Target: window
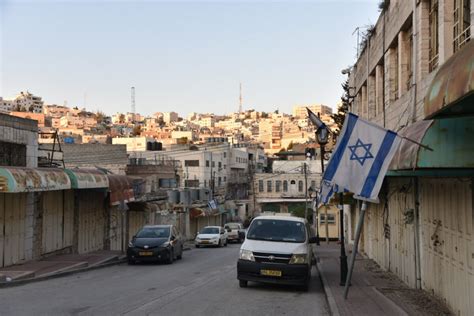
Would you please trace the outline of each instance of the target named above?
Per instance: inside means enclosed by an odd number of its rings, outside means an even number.
[[[471,23],[470,18],[470,14],[471,0],[454,0],[454,15],[453,38],[454,36],[453,44],[453,48],[454,52],[455,52],[470,40],[470,25]]]
[[[185,160],[185,166],[190,167],[199,167],[199,160]]]
[[[316,183],[313,179],[311,182],[311,185],[310,185],[315,191],[316,187]]]
[[[429,35],[430,40],[429,45],[429,70],[430,72],[437,68],[438,64],[439,48],[438,19],[438,0],[430,0],[429,17]]]
[[[222,167],[222,163],[220,162],[218,162],[218,168],[221,169]]]
[[[207,185],[207,180],[204,180],[204,186],[206,189]]]
[[[226,158],[226,152],[224,152],[223,155],[224,158]]]
[[[295,183],[296,185],[296,181],[295,180],[291,180],[290,184],[294,185]]]
[[[299,192],[303,192],[303,181],[300,180],[298,183],[298,190]]]
[[[269,180],[267,182],[267,192],[272,192],[272,182],[273,181]]]
[[[218,184],[220,187],[222,180],[221,182],[221,177],[218,177]]]
[[[327,214],[328,222],[328,224],[335,224],[336,222],[335,218],[335,214]],[[326,222],[325,219],[326,218],[326,214],[322,213],[324,214],[320,214],[320,223],[322,224]]]
[[[288,181],[284,180],[283,183],[283,192],[288,192]]]
[[[199,180],[185,180],[185,187],[199,187]]]
[[[206,160],[206,167],[209,167],[210,165],[209,160]]]
[[[275,192],[280,192],[281,190],[281,182],[280,180],[276,180],[275,183]]]
[[[394,47],[392,51],[393,57],[393,68],[392,66],[393,72],[393,84],[392,82],[393,88],[393,100],[396,100],[400,97],[398,96],[399,90],[399,52],[398,54],[399,47],[397,42],[397,46]]]
[[[259,180],[258,182],[259,192],[264,192],[264,184],[263,180]]]
[[[226,182],[227,178],[226,180],[226,176],[224,176],[224,180],[222,181]]]
[[[224,171],[226,168],[226,164],[224,164],[223,167]]]
[[[212,167],[215,167],[215,161],[212,161]]]

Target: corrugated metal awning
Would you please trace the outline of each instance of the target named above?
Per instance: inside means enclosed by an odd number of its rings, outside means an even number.
[[[396,171],[402,170],[439,169],[449,170],[458,169],[474,169],[474,116],[468,116],[464,117],[436,119],[418,122],[400,131],[400,134],[434,149],[431,151],[406,140],[403,140],[392,161],[389,170]],[[388,175],[395,175],[394,173],[389,171]]]
[[[99,170],[91,169],[63,169],[68,175],[71,181],[71,188],[76,189],[85,189],[104,188],[108,188],[109,184],[107,176]]]
[[[432,118],[438,114],[445,114],[450,115],[462,113],[465,114],[469,113],[474,114],[474,105],[472,101],[474,94],[474,41],[470,41],[460,50],[448,59],[439,69],[431,83],[424,100],[424,107],[425,117]]]
[[[51,168],[37,168],[15,167],[0,167],[0,192],[9,193],[32,192],[47,191],[62,190],[71,189],[71,183],[70,179],[63,169]]]
[[[110,201],[110,205],[119,205],[122,203],[126,203],[131,202],[135,200],[134,193],[132,185],[132,181],[127,176],[121,175],[107,175],[109,183]]]

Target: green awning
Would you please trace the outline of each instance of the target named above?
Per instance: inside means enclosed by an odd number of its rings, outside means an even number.
[[[64,170],[69,177],[71,182],[71,187],[74,189],[84,189],[105,188],[109,188],[109,182],[107,176],[99,170],[91,169],[66,169]]]
[[[400,134],[417,141],[431,148],[431,151],[406,140],[403,140],[394,157],[390,166],[388,175],[406,175],[413,174],[416,170],[419,175],[423,174],[428,175],[442,174],[445,176],[449,174],[459,174],[459,169],[469,173],[469,170],[474,170],[474,116],[465,116],[439,119],[418,122],[400,131]]]
[[[443,117],[457,115],[474,114],[474,41],[469,41],[465,46],[452,56],[440,67],[431,83],[424,100],[424,110],[426,118]]]
[[[71,188],[71,182],[68,176],[63,169],[51,168],[38,168],[16,167],[0,167],[0,192],[5,193],[37,192],[42,191],[67,190]]]

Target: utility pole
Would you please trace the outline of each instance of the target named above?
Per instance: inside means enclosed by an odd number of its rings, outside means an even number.
[[[242,83],[240,83],[239,90],[240,91],[239,96],[239,114],[242,113],[243,110],[242,105]]]
[[[136,109],[135,98],[135,87],[131,87],[131,111],[133,118],[133,123],[135,123],[135,113]]]
[[[308,195],[307,178],[307,164],[305,161],[303,164],[304,171],[305,183],[305,210],[304,215],[306,220],[307,220],[308,202]]]
[[[344,218],[343,195],[345,195],[341,192],[340,194],[339,192],[340,212],[340,235],[341,241],[340,239],[341,244],[340,265],[340,286],[344,286],[346,282],[347,275],[348,269],[347,262],[347,258],[345,250],[344,231]]]

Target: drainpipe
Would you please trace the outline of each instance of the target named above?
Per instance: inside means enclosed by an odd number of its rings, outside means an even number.
[[[421,265],[420,236],[420,232],[419,209],[419,182],[417,177],[414,177],[414,208],[414,226],[415,260],[415,267],[416,289],[421,289]]]
[[[384,62],[383,79],[382,94],[382,98],[383,122],[383,126],[385,129],[386,125],[386,119],[385,100],[385,83],[386,79],[385,70],[385,57],[386,51],[385,46],[385,35],[386,21],[385,14],[386,16],[386,12],[385,10],[382,12],[383,16],[383,56]],[[415,1],[417,0],[413,0]]]
[[[418,35],[417,14],[417,0],[413,0],[413,24],[412,29],[413,27],[412,54],[412,74],[413,72],[412,78],[413,82],[412,86],[413,90],[413,95],[412,114],[411,121],[412,123],[416,122],[416,115],[417,93],[417,50],[416,48]]]

